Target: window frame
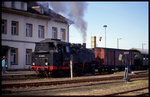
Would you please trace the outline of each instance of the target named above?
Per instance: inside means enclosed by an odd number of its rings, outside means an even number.
[[[61,37],[61,40],[65,41],[66,39],[66,29],[62,28],[60,29],[61,35],[60,33]]]
[[[32,37],[32,24],[28,23],[26,23],[26,37]]]
[[[31,61],[32,57],[32,49],[26,49],[26,65],[31,65],[32,59]]]
[[[44,38],[44,33],[45,35],[44,30],[44,26],[40,25],[38,27],[38,37],[40,38]]]
[[[2,19],[1,30],[2,34],[7,34],[7,20],[6,19]]]
[[[56,27],[52,27],[52,37],[53,39],[57,39],[57,28]]]
[[[10,51],[10,64],[13,65],[18,65],[18,48],[11,48]],[[14,49],[14,53],[13,51]],[[12,58],[13,58],[13,59],[12,60]]]
[[[11,22],[11,35],[18,35],[19,33],[18,32],[19,31],[19,23],[17,21],[13,21]],[[15,23],[13,24],[13,23]],[[15,24],[15,25],[14,25]]]

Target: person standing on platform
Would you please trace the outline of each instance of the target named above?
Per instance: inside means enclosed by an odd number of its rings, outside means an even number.
[[[7,57],[3,56],[2,61],[2,73],[5,73],[6,71],[6,58]]]

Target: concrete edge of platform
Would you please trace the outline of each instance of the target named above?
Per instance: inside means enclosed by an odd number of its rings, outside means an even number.
[[[25,70],[20,71],[22,70],[18,71],[20,70],[16,71],[7,71],[6,73],[2,74],[1,75],[2,78],[13,78],[26,77],[32,77],[37,76],[37,73],[35,71]],[[147,72],[145,71],[133,71],[135,72],[130,74],[138,74],[142,72],[143,73]],[[85,77],[87,77],[86,75]],[[96,75],[95,77],[97,77]]]
[[[36,76],[38,74],[34,71],[28,71],[30,70],[26,71],[6,71],[6,73],[2,73],[1,76],[3,78],[12,78],[23,77],[27,77]]]

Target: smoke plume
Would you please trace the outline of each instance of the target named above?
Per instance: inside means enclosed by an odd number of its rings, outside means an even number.
[[[50,7],[56,12],[62,14],[64,14],[68,18],[74,22],[74,26],[78,29],[81,34],[82,34],[83,42],[84,44],[86,41],[86,37],[87,33],[86,35],[87,28],[87,24],[85,20],[83,19],[85,11],[87,7],[87,3],[81,2],[49,2]]]

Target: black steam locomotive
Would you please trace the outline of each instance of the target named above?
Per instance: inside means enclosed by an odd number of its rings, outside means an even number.
[[[118,49],[102,48],[87,49],[85,43],[82,44],[84,45],[78,44],[74,44],[63,42],[58,39],[46,39],[42,41],[36,43],[35,50],[32,55],[32,70],[34,70],[38,72],[39,74],[48,76],[51,75],[57,76],[59,75],[66,74],[70,74],[70,63],[71,57],[72,55],[73,70],[73,74],[76,75],[82,75],[88,73],[94,74],[96,69],[100,72],[104,71],[102,70],[106,70],[110,71],[115,68],[122,69],[127,65],[130,65],[133,69],[135,65],[134,62],[135,56],[135,52],[137,52],[138,51],[132,50],[122,50]]]
[[[72,59],[74,65],[73,66],[74,75],[77,75],[82,74],[86,72],[89,72],[91,68],[89,68],[92,64],[93,61],[94,63],[94,54],[92,50],[88,49],[87,50],[84,43],[84,45],[78,44],[72,44],[60,41],[61,40],[55,39],[47,39],[40,42],[36,43],[35,50],[32,55],[32,70],[38,71],[40,74],[45,75],[56,75],[65,74],[69,73],[70,67],[70,58],[71,54],[73,58],[73,61]]]

